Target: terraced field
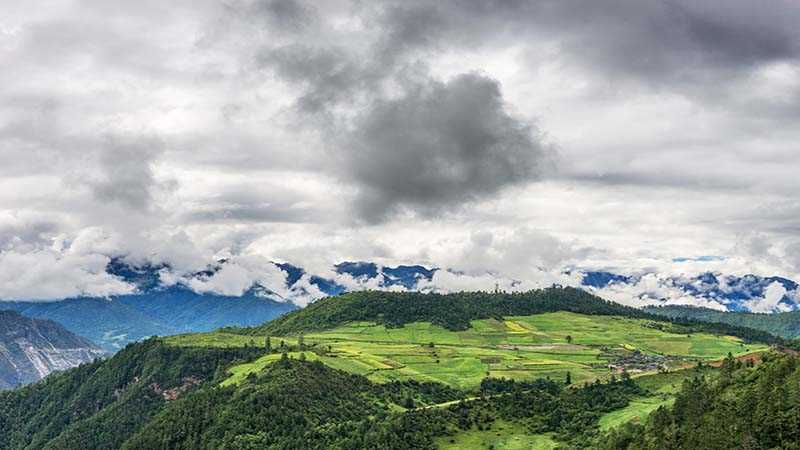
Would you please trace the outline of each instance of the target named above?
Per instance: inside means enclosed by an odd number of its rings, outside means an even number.
[[[745,345],[738,338],[699,333],[689,335],[664,332],[649,321],[611,316],[593,316],[562,312],[537,315],[473,321],[471,329],[453,332],[429,323],[413,323],[401,328],[388,328],[371,323],[352,323],[335,329],[304,335],[305,343],[314,351],[305,351],[306,359],[317,359],[334,368],[364,375],[376,382],[413,379],[420,381],[438,381],[458,388],[473,389],[487,376],[526,379],[542,378],[564,379],[568,371],[575,383],[611,376],[608,364],[633,353],[655,356],[670,356],[664,362],[672,368],[690,364],[697,360],[715,360],[723,357],[729,352],[738,355],[766,349],[763,345]],[[166,341],[176,345],[203,346],[226,346],[263,345],[263,338],[216,332],[168,337]],[[251,372],[260,370],[280,356],[272,354],[230,369],[231,376],[225,383],[238,383]],[[291,345],[296,343],[297,337],[272,337],[273,347],[282,340]]]

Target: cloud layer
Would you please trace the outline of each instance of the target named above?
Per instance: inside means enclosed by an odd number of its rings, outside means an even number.
[[[235,292],[252,280],[270,276],[262,261],[287,260],[321,273],[342,260],[375,260],[384,264],[422,263],[475,275],[477,287],[490,272],[527,285],[558,281],[566,268],[583,267],[699,273],[701,264],[674,263],[673,258],[722,255],[724,272],[800,276],[799,170],[800,66],[800,8],[796,2],[780,0],[766,8],[747,1],[585,1],[581,0],[313,2],[300,0],[140,1],[53,0],[45,6],[11,1],[0,18],[0,298],[48,299],[87,292],[100,295],[127,290],[100,270],[105,260],[121,254],[138,261],[168,262],[182,271],[199,270],[222,256],[252,261],[196,288]]]

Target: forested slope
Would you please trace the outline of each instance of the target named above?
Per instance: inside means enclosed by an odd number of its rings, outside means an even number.
[[[65,372],[51,375],[41,382],[12,391],[0,393],[0,449],[70,449],[97,448],[116,449],[171,398],[212,378],[217,369],[239,359],[248,359],[258,354],[257,350],[248,348],[226,349],[171,347],[154,338],[141,343],[130,345],[110,359],[83,365]]]
[[[800,449],[800,366],[796,357],[774,353],[766,355],[763,363],[753,368],[729,358],[724,364],[719,376],[714,382],[701,377],[685,382],[672,407],[659,409],[651,415],[645,424],[629,424],[598,441],[597,447],[606,450],[703,450],[744,449]]]
[[[543,380],[532,383],[516,383],[506,380],[487,381],[483,386],[482,397],[437,408],[419,408],[401,412],[395,402],[403,398],[405,406],[413,408],[415,403],[458,398],[460,393],[440,387],[399,383],[375,384],[360,376],[346,374],[319,363],[285,359],[268,367],[261,375],[251,377],[240,389],[202,389],[172,404],[126,443],[124,448],[145,450],[162,447],[190,450],[291,448],[314,449],[340,448],[345,449],[435,449],[435,438],[450,436],[475,428],[490,429],[496,420],[518,422],[529,427],[531,433],[555,432],[564,443],[588,443],[597,432],[597,422],[602,413],[625,406],[631,397],[639,392],[638,386],[630,379],[603,384],[597,383],[578,389],[565,389],[564,384]]]

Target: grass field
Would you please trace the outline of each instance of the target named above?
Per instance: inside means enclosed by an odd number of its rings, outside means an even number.
[[[237,365],[229,369],[230,377],[224,380],[220,385],[223,386],[235,385],[240,383],[245,380],[248,375],[252,373],[257,373],[264,369],[267,365],[279,360],[283,355],[274,353],[266,355],[251,362]],[[300,358],[301,353],[304,355],[307,360],[311,361],[319,359],[316,354],[310,352],[291,352],[286,355],[291,358]]]
[[[561,380],[569,371],[575,383],[611,376],[607,365],[617,356],[636,351],[651,355],[667,355],[677,357],[671,364],[680,364],[699,359],[710,360],[722,358],[729,352],[737,355],[765,349],[762,345],[744,345],[738,338],[698,333],[689,335],[664,332],[651,326],[650,321],[608,316],[592,316],[563,312],[530,316],[472,321],[471,329],[455,332],[427,323],[413,323],[401,328],[390,329],[371,323],[354,323],[331,330],[304,335],[306,344],[327,350],[324,355],[315,357],[331,367],[364,375],[376,382],[411,379],[440,382],[459,388],[474,389],[485,376],[525,379],[548,377]],[[217,332],[175,336],[164,339],[174,345],[229,347],[249,345],[263,345],[264,338]],[[230,369],[233,383],[243,379],[250,371],[258,371],[278,356],[272,355]],[[272,337],[273,347],[283,340],[290,344],[297,342],[295,337]],[[310,360],[313,353],[305,352]]]
[[[507,422],[497,421],[493,425],[491,430],[479,430],[475,429],[461,433],[452,437],[443,437],[436,440],[436,444],[440,450],[474,449],[517,450],[548,450],[557,448],[557,442],[547,435],[528,433],[523,426]]]
[[[692,369],[679,370],[667,373],[650,374],[636,378],[637,383],[650,394],[632,400],[627,407],[605,414],[599,421],[599,426],[603,431],[631,422],[643,422],[648,415],[659,407],[671,405],[674,401],[674,396],[680,388],[683,381],[698,376],[711,376],[716,371],[708,367],[702,370]]]
[[[633,400],[624,408],[607,413],[600,419],[599,423],[600,429],[604,431],[629,422],[642,422],[649,414],[660,406],[666,406],[671,404],[675,399],[670,396],[661,395],[659,396],[645,397]]]

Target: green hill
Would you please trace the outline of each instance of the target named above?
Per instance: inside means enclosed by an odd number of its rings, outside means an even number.
[[[728,326],[681,321],[673,322],[571,289],[551,289],[521,294],[468,294],[436,295],[362,292],[327,299],[270,324],[250,329],[223,329],[215,332],[156,338],[128,346],[113,357],[51,376],[39,383],[0,395],[0,449],[107,449],[420,448],[485,448],[536,443],[543,447],[591,448],[606,428],[636,418],[644,421],[653,404],[667,404],[674,395],[660,386],[692,376],[698,362],[706,367],[729,353],[739,355],[765,351],[774,338],[766,334]]]
[[[311,304],[305,308],[285,315],[262,326],[249,329],[250,334],[264,334],[285,335],[333,328],[350,322],[367,321],[391,327],[400,327],[408,323],[429,322],[450,330],[466,330],[472,320],[536,314],[559,311],[569,311],[577,313],[634,317],[649,317],[639,310],[603,300],[582,290],[571,288],[550,288],[519,293],[502,293],[468,292],[449,294],[435,294],[412,292],[361,291],[325,298]]]
[[[647,312],[668,317],[672,319],[679,319],[723,323],[735,326],[761,330],[788,339],[794,339],[800,337],[800,311],[766,314],[739,312],[723,312],[705,308],[685,306],[646,307]]]
[[[501,320],[507,316],[525,316],[562,311],[591,315],[627,317],[663,321],[662,317],[637,309],[604,300],[583,290],[569,287],[555,287],[544,289],[511,293],[466,292],[447,294],[408,292],[362,291],[324,298],[304,308],[284,315],[259,327],[236,330],[231,332],[255,335],[290,335],[328,329],[354,322],[371,322],[395,329],[414,322],[429,322],[449,330],[458,331],[469,329],[472,321],[493,318]],[[733,335],[748,340],[767,342],[778,342],[777,338],[769,333],[722,323],[709,323],[689,319],[675,318],[673,322],[679,323],[691,331],[704,331],[712,333]]]

